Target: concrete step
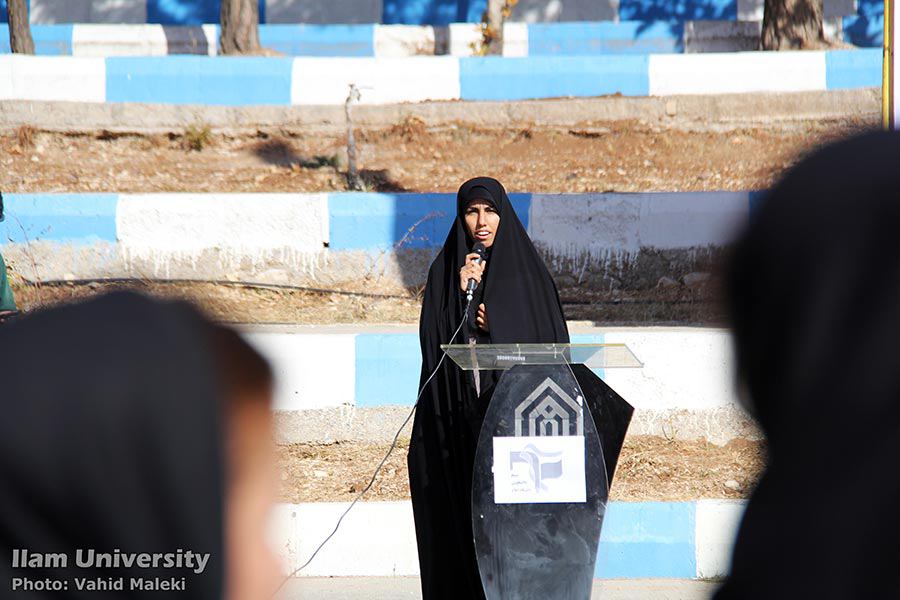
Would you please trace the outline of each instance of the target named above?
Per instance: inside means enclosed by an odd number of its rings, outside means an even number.
[[[283,600],[416,600],[421,598],[419,578],[405,577],[354,577],[350,578],[312,578],[294,579],[287,583],[278,598]],[[711,597],[719,583],[707,581],[676,579],[598,580],[593,583],[592,597],[608,600],[706,600]]]
[[[721,577],[727,573],[734,536],[745,506],[743,501],[721,500],[701,500],[689,502],[612,502],[608,505],[601,535],[595,577],[603,579],[639,578],[710,579]],[[358,503],[344,520],[339,530],[308,567],[298,574],[303,577],[379,577],[417,576],[419,572],[411,503],[407,501]],[[331,531],[349,503],[315,503],[311,504],[281,504],[277,508],[273,526],[273,539],[284,561],[284,567],[288,573],[302,565]]]
[[[341,327],[287,326],[257,326],[243,328],[244,335],[272,362],[278,378],[274,408],[277,416],[277,438],[280,443],[328,443],[338,441],[389,441],[415,402],[422,363],[415,326]],[[712,328],[664,327],[608,328],[572,323],[572,343],[625,343],[645,366],[640,369],[600,369],[595,372],[637,409],[629,433],[663,436],[676,439],[705,439],[720,445],[736,438],[759,439],[759,432],[738,403],[733,391],[731,353],[727,331]]]

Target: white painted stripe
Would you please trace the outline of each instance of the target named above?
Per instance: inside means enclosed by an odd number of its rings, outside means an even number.
[[[395,502],[366,502],[357,504],[344,520],[340,528],[307,568],[301,572],[300,576],[414,576],[419,574],[417,549],[411,503],[407,501]],[[291,572],[308,559],[319,544],[330,534],[342,512],[347,509],[348,503],[311,503],[307,504],[283,504],[276,507],[272,528],[272,542],[283,560],[286,572]]]
[[[683,248],[710,245],[723,245],[732,241],[741,227],[745,226],[749,217],[749,194],[745,192],[712,192],[695,194],[673,193],[660,193],[640,194],[641,212],[638,231],[638,240],[641,245],[657,248]]]
[[[764,0],[737,0],[737,21],[755,21],[760,22],[763,20],[764,12]]]
[[[126,23],[144,24],[147,20],[147,0],[30,0],[29,15],[31,24],[82,23],[107,23],[111,24]]]
[[[604,343],[625,343],[645,366],[640,369],[613,368],[604,370],[604,380],[637,409],[673,410],[692,410],[739,406],[734,390],[732,350],[730,336],[726,330],[682,328],[656,328],[610,329],[604,335]]]
[[[505,23],[503,27],[503,40],[502,55],[505,57],[524,57],[528,56],[529,45],[528,27],[528,23]]]
[[[286,249],[312,253],[320,252],[327,240],[327,194],[298,194],[278,193],[256,194],[121,194],[117,210],[117,233],[120,243],[131,249],[149,248],[169,252],[192,251],[213,248],[243,251],[251,258],[258,251]]]
[[[434,55],[435,43],[435,35],[434,28],[430,26],[392,25],[384,25],[376,24],[374,28],[374,49],[376,57],[403,57],[425,55]]]
[[[825,65],[825,53],[818,51],[792,52],[753,52],[739,53],[651,55],[649,65],[649,85],[650,95],[704,94],[737,93],[760,91],[784,92],[826,90]]]
[[[76,24],[73,28],[72,50],[74,56],[104,57],[109,56],[164,56],[168,54],[168,44],[165,32],[161,25],[122,25]],[[173,28],[172,31],[179,31],[181,28]]]
[[[710,579],[726,577],[730,570],[731,556],[737,531],[746,505],[746,501],[728,500],[699,500],[696,506],[696,533],[695,537],[696,553],[697,577]]]
[[[280,333],[249,332],[244,334],[246,339],[271,362],[276,378],[276,386],[274,404],[274,410],[308,410],[351,405],[355,404],[355,334],[337,334],[303,335]]]
[[[706,20],[692,20],[685,22],[683,35],[684,49],[685,53],[754,51],[758,45],[761,33],[761,22]]]
[[[586,252],[594,256],[603,256],[610,252],[635,253],[643,247],[666,249],[689,248],[724,244],[732,239],[737,229],[745,224],[749,214],[749,195],[745,192],[712,192],[687,194],[671,193],[622,194],[533,194],[530,211],[529,232],[534,241],[560,255],[577,256]]]
[[[106,72],[104,58],[83,58],[64,56],[30,56],[9,54],[0,56],[0,97],[0,101],[5,99],[49,101],[94,102],[104,102],[106,98]]]
[[[482,37],[480,24],[471,23],[453,23],[449,25],[449,54],[453,56],[462,57],[474,55],[476,46],[479,45]]]
[[[451,100],[460,98],[459,62],[457,58],[446,56],[433,57],[379,58],[294,58],[292,77],[292,103],[303,105],[331,105],[342,104],[346,101],[350,84],[355,84],[361,91],[361,104],[381,104],[424,101],[429,100]]]
[[[737,0],[737,21],[754,21],[761,22],[764,17],[764,0]],[[857,2],[854,0],[824,0],[823,5],[823,15],[826,19],[836,17],[846,16],[854,14],[857,9]]]
[[[328,228],[327,194],[121,194],[117,207],[117,236],[126,264],[152,265],[153,276],[168,277],[173,263],[188,261],[211,268],[214,272],[237,265],[248,266],[267,281],[266,268],[282,273],[277,277],[283,280],[285,268],[292,274],[313,274],[321,265]]]
[[[219,43],[217,26],[214,24],[205,24],[201,26],[207,41],[208,49],[208,56],[216,56],[218,52],[218,41]]]
[[[363,502],[356,505],[348,514],[337,532],[307,567],[297,575],[304,577],[393,576],[415,576],[419,574],[415,534],[411,503],[407,501],[393,502]],[[333,529],[337,520],[347,507],[349,503],[306,503],[302,504],[278,504],[273,512],[270,530],[270,542],[282,560],[285,573],[290,573],[303,564]],[[744,509],[744,501],[702,500],[696,503],[695,555],[698,577],[719,577],[727,572],[736,526]],[[662,560],[683,561],[683,557],[670,557]]]

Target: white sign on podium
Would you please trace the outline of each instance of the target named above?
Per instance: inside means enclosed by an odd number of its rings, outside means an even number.
[[[557,435],[553,436],[514,436],[493,438],[493,449],[494,501],[498,504],[543,503],[586,503],[585,448],[585,439],[583,435]]]

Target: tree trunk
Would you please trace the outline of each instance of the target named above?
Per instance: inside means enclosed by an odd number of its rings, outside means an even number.
[[[27,0],[8,0],[7,7],[7,11],[9,27],[10,44],[13,53],[30,54],[35,54],[34,43],[30,31]]]
[[[257,0],[222,0],[220,16],[221,33],[220,38],[220,54],[255,54],[260,52],[259,33],[259,6]]]
[[[504,18],[503,13],[505,0],[488,0],[487,13],[487,17],[488,35],[489,41],[486,54],[491,55],[501,55],[503,48],[503,26]]]
[[[823,26],[823,0],[765,0],[761,42],[762,50],[791,50],[820,48],[825,45]]]

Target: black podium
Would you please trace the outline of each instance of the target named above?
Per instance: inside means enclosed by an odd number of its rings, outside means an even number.
[[[504,370],[491,399],[479,437],[474,470],[472,504],[474,541],[482,583],[488,600],[589,600],[600,535],[608,497],[609,485],[633,409],[589,369],[642,366],[626,346],[619,344],[521,344],[517,345],[444,345],[443,350],[464,370]]]

